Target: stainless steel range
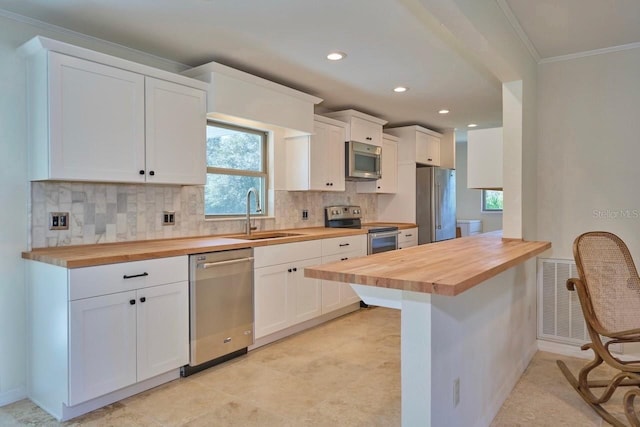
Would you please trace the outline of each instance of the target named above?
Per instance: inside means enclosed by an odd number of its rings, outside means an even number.
[[[347,228],[366,229],[368,233],[368,253],[369,255],[398,249],[398,238],[399,232],[397,226],[363,226],[361,222],[362,215],[360,206],[341,205],[339,206],[329,206],[325,208],[325,227],[334,228]]]

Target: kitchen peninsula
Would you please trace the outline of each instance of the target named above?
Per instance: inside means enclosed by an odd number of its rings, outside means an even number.
[[[494,397],[476,393],[489,382],[499,383],[494,373],[503,367],[499,358],[509,358],[509,345],[530,345],[525,341],[520,341],[518,319],[503,319],[503,313],[514,313],[503,308],[523,303],[525,290],[513,289],[521,268],[526,268],[525,261],[551,248],[550,242],[537,242],[503,238],[500,231],[374,255],[370,257],[306,268],[305,276],[350,283],[359,296],[368,304],[401,309],[401,338],[402,426],[460,425],[460,405],[466,413],[478,413],[477,425],[484,425],[485,408],[502,403],[493,401]],[[504,330],[493,330],[493,325],[514,325]],[[532,307],[523,306],[525,312],[524,316],[531,316]],[[504,374],[508,377],[519,376],[517,370]],[[501,280],[503,275],[515,275],[507,279]]]

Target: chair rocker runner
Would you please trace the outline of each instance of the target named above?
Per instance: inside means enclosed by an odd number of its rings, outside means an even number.
[[[635,397],[640,395],[640,360],[623,361],[613,355],[610,350],[611,344],[640,342],[640,279],[628,249],[624,242],[614,234],[606,232],[589,232],[578,236],[574,242],[573,250],[579,277],[569,279],[566,285],[568,290],[577,292],[591,342],[582,346],[582,350],[592,349],[596,358],[580,369],[577,379],[562,361],[557,361],[558,366],[569,382],[585,401],[606,421],[614,426],[626,426],[601,405],[607,402],[619,386],[636,386],[624,395],[624,412],[629,424],[634,427],[640,427],[640,420],[633,406]],[[589,374],[604,362],[619,372],[609,380],[588,380]],[[592,389],[604,389],[594,395]]]

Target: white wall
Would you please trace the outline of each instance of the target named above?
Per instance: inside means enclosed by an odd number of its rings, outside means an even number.
[[[26,144],[27,139],[26,116],[26,63],[16,53],[16,48],[35,35],[42,35],[143,63],[170,71],[182,71],[182,66],[113,45],[59,31],[52,27],[41,27],[16,21],[0,15],[0,165],[2,179],[0,183],[0,202],[6,222],[0,235],[0,405],[16,400],[25,395],[26,374],[25,331],[25,284],[23,264],[19,253],[27,249],[28,237],[28,215],[29,186],[26,173]]]
[[[640,193],[637,189],[640,181],[640,48],[543,64],[539,65],[538,157],[538,238],[552,242],[552,256],[562,258],[572,258],[572,242],[579,234],[591,230],[602,230],[614,232],[627,242],[637,264],[640,260]]]
[[[495,416],[537,349],[534,330],[528,325],[535,321],[535,287],[521,286],[528,276],[535,275],[536,261],[530,260],[495,277],[455,297],[432,295],[432,383],[436,388],[432,389],[432,426],[487,426]],[[460,378],[460,403],[456,408],[453,404],[453,383],[456,378]]]
[[[480,219],[482,222],[482,231],[485,232],[498,230],[502,229],[502,213],[494,212],[483,213],[481,208],[482,198],[481,190],[467,188],[467,142],[456,142],[456,183],[457,219]]]

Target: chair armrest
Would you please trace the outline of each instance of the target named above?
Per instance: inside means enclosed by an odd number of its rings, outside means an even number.
[[[571,291],[575,291],[575,287],[576,285],[581,286],[583,286],[583,284],[579,278],[568,278],[566,282],[566,286],[567,290]]]

